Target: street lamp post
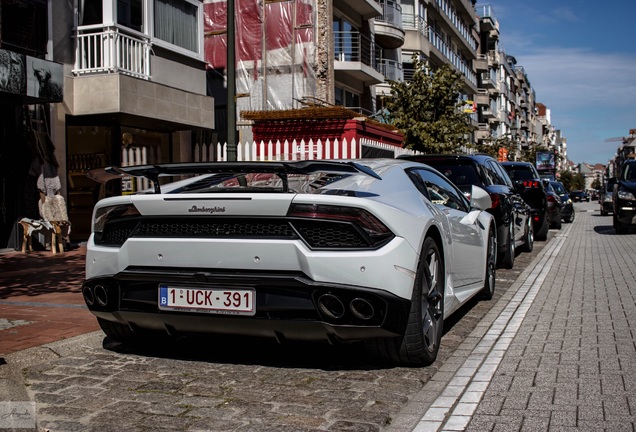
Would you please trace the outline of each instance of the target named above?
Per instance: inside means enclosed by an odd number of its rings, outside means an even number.
[[[226,64],[227,72],[227,128],[228,132],[227,141],[227,161],[236,161],[237,157],[236,126],[236,95],[235,72],[235,4],[235,0],[227,0],[227,60]]]

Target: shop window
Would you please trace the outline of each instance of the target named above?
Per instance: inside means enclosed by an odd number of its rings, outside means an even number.
[[[47,16],[47,4],[46,0],[24,0],[20,1],[12,0],[0,0],[0,41],[3,48],[29,55],[41,57],[45,57],[48,37]]]

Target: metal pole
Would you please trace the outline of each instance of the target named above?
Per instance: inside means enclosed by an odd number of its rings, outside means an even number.
[[[227,60],[226,64],[227,72],[227,115],[228,119],[227,128],[228,132],[227,147],[227,161],[236,161],[237,156],[236,127],[236,100],[235,67],[236,63],[235,58],[235,0],[227,0]]]

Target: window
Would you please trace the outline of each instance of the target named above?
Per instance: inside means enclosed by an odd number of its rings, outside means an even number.
[[[492,161],[491,162],[495,170],[499,175],[499,176],[503,182],[504,183],[500,183],[503,184],[510,187],[510,188],[514,188],[511,180],[506,171],[499,163]]]
[[[0,40],[2,47],[22,54],[33,55],[43,58],[47,51],[46,47],[48,39],[47,28],[47,2],[43,0],[21,1],[16,1],[0,0]]]
[[[421,169],[414,169],[409,171],[409,175],[420,191],[425,191],[424,194],[434,204],[466,212],[469,212],[469,204],[461,192],[446,179],[437,174],[427,170]]]
[[[142,26],[143,22],[142,15],[143,9],[142,0],[117,0],[117,23],[140,32],[141,32],[143,28]]]
[[[350,91],[343,89],[339,87],[335,87],[335,104],[338,105],[354,109],[360,107],[360,96]]]
[[[102,15],[103,9],[102,0],[78,0],[79,16],[79,25],[90,25],[101,24],[103,21]]]
[[[198,9],[196,5],[186,0],[154,0],[154,36],[159,39],[190,51],[198,52]]]

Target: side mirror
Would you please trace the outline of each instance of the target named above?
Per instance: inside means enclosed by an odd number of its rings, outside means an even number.
[[[472,185],[471,190],[471,199],[470,203],[471,209],[484,210],[491,208],[492,204],[491,198],[488,192],[480,187]]]

